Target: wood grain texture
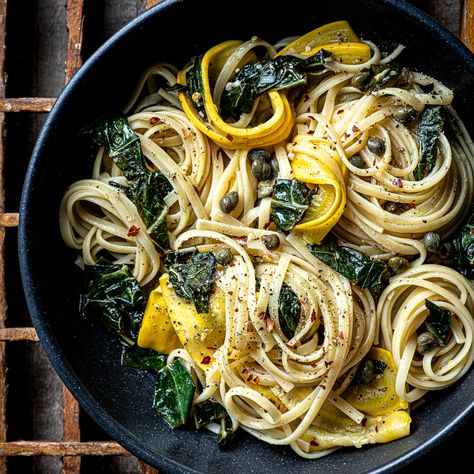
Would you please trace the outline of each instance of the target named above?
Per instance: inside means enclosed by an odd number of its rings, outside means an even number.
[[[79,419],[80,411],[79,404],[66,387],[63,384],[63,426],[64,428],[63,439],[66,443],[72,441],[79,442],[81,438]],[[81,458],[78,456],[73,456],[63,458],[63,474],[80,474],[81,466]]]
[[[474,52],[474,0],[465,0],[463,6],[460,30],[460,38],[469,49]]]
[[[29,341],[38,342],[39,340],[38,336],[35,329],[27,327],[20,328],[0,328],[0,341],[11,341],[9,342],[18,341]]]
[[[29,97],[25,98],[12,98],[0,99],[0,112],[36,112],[34,113],[43,112],[49,112],[51,109],[55,101],[55,98],[50,98]]]
[[[0,342],[0,442],[5,442],[7,437],[7,421],[6,404],[7,400],[6,361],[6,347],[5,342]],[[5,66],[6,30],[7,0],[0,0],[0,99],[5,98],[5,81],[6,77]],[[7,311],[5,280],[5,227],[1,226],[0,229],[0,329],[5,328],[5,323]],[[4,175],[5,144],[5,114],[0,111],[0,214],[3,214],[5,210]],[[0,458],[0,472],[6,472],[7,467],[5,458]]]
[[[66,56],[65,81],[68,82],[79,68],[82,63],[82,45],[83,37],[84,7],[84,0],[68,0],[67,3],[66,18],[66,22],[68,37]]]
[[[0,456],[101,456],[110,455],[131,456],[122,446],[117,443],[112,441],[69,442],[37,441],[17,441],[13,442],[0,442]]]

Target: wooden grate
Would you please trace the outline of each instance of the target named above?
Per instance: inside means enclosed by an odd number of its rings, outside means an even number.
[[[6,212],[5,205],[4,177],[5,153],[5,114],[16,112],[46,113],[50,111],[56,98],[29,97],[5,98],[5,60],[7,0],[0,0],[0,473],[7,473],[6,456],[55,456],[63,458],[63,473],[68,474],[76,474],[80,472],[81,464],[81,456],[103,456],[110,455],[131,456],[128,452],[114,441],[80,442],[79,404],[63,385],[63,440],[59,442],[47,441],[7,441],[6,403],[7,395],[5,349],[6,344],[16,341],[39,341],[36,332],[33,327],[6,327],[7,312],[5,282],[5,236],[8,227],[18,227],[18,212]],[[65,75],[67,83],[81,65],[84,10],[84,0],[67,0],[66,26],[68,34]],[[474,0],[466,0],[463,6],[460,33],[461,38],[471,50],[474,50]],[[141,462],[141,472],[148,474],[158,473],[156,470]],[[150,8],[162,0],[144,0],[145,7]]]

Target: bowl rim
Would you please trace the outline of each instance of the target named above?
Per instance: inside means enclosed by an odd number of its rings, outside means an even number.
[[[49,360],[62,381],[88,415],[113,439],[140,459],[153,466],[166,472],[200,473],[195,470],[165,456],[158,456],[103,408],[88,391],[82,387],[79,378],[65,356],[58,341],[47,324],[47,315],[43,314],[37,303],[34,290],[35,283],[32,276],[32,268],[28,250],[29,222],[28,210],[34,197],[33,191],[38,172],[38,164],[42,158],[42,150],[48,138],[49,129],[53,128],[58,115],[77,85],[104,53],[118,42],[124,41],[130,32],[136,29],[163,11],[171,9],[185,0],[164,0],[152,8],[144,12],[124,26],[107,40],[88,58],[61,92],[54,104],[40,132],[30,158],[22,190],[19,213],[18,250],[21,278],[28,309],[34,326]],[[474,419],[474,397],[458,416],[454,418],[429,440],[396,457],[389,462],[370,471],[372,474],[395,472],[412,463],[430,452],[452,434],[466,425]],[[474,56],[459,38],[422,10],[404,0],[377,0],[383,7],[400,12],[406,17],[419,23],[456,49],[463,56],[464,64],[474,72]]]

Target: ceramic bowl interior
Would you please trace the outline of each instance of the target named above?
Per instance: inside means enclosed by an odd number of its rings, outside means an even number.
[[[315,2],[311,0],[294,0],[284,8],[269,0],[242,0],[228,4],[219,0],[195,1],[177,0],[164,2],[140,17],[117,34],[90,58],[66,88],[51,112],[34,151],[25,183],[20,214],[20,260],[24,287],[31,315],[46,351],[56,370],[83,407],[100,426],[134,454],[165,472],[261,472],[283,473],[389,471],[405,466],[441,441],[473,411],[474,376],[472,372],[453,387],[433,396],[413,414],[412,435],[389,444],[340,451],[333,455],[311,462],[298,458],[290,449],[266,445],[244,434],[240,435],[230,450],[221,452],[217,448],[214,434],[187,429],[171,430],[152,409],[153,378],[139,371],[120,367],[120,347],[116,339],[99,325],[78,317],[78,301],[81,277],[74,263],[77,254],[66,248],[61,239],[58,226],[58,211],[60,200],[68,185],[78,179],[90,176],[92,164],[90,147],[77,138],[77,130],[99,117],[119,111],[131,93],[141,74],[147,67],[159,61],[168,61],[182,67],[191,56],[202,53],[213,44],[229,39],[247,39],[254,35],[273,41],[289,36],[302,34],[322,24],[345,18],[363,38],[373,40],[388,50],[399,42],[407,46],[402,58],[405,64],[439,79],[456,92],[454,105],[469,128],[473,131],[474,103],[471,98],[474,87],[474,57],[450,34],[427,16],[404,2],[373,0]]]

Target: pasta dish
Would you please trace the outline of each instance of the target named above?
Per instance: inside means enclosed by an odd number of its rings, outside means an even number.
[[[269,444],[290,446],[300,457],[318,458],[342,447],[388,442],[410,434],[411,411],[426,394],[452,385],[468,371],[474,358],[474,289],[470,280],[474,262],[474,220],[472,213],[474,143],[452,106],[453,92],[436,79],[404,66],[402,44],[387,52],[368,40],[359,38],[346,21],[338,21],[273,45],[259,38],[226,41],[191,59],[183,69],[161,62],[147,70],[122,113],[101,119],[79,133],[98,145],[87,176],[71,185],[64,194],[59,213],[61,233],[66,245],[81,253],[76,263],[83,268],[86,282],[80,305],[81,315],[101,322],[118,337],[123,347],[122,365],[156,373],[154,407],[174,429],[190,422],[217,433],[219,447],[228,447],[238,428]]]

